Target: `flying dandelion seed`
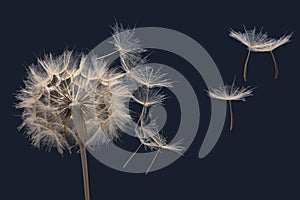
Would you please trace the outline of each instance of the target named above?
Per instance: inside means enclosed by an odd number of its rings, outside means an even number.
[[[251,89],[250,87],[244,88],[243,87],[241,88],[235,86],[234,82],[230,85],[221,86],[218,88],[210,88],[208,92],[209,97],[220,100],[223,100],[228,101],[229,105],[230,115],[230,130],[232,130],[233,126],[233,118],[232,101],[244,101],[247,99],[245,98],[253,95],[253,88]]]
[[[253,30],[246,30],[246,28],[244,33],[231,30],[229,35],[242,43],[248,48],[248,52],[244,67],[244,72],[243,76],[245,81],[246,81],[247,71],[247,66],[251,51],[254,52],[270,52],[271,55],[274,63],[275,73],[275,79],[277,79],[278,75],[278,68],[277,64],[273,51],[277,48],[289,42],[292,35],[292,34],[282,36],[279,39],[269,38],[267,33],[262,33],[262,29],[260,32],[256,32],[256,31],[255,27]]]

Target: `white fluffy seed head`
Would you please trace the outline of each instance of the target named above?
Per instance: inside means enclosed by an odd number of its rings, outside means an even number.
[[[268,52],[272,51],[280,46],[281,46],[289,42],[292,35],[292,34],[282,36],[279,39],[269,38],[267,33],[262,33],[262,30],[258,32],[257,33],[255,28],[251,29],[253,30],[246,30],[245,28],[245,32],[237,32],[233,30],[230,30],[229,36],[233,37],[234,38],[242,43],[246,46],[247,46],[250,51],[261,52]]]
[[[69,149],[77,144],[80,134],[83,134],[87,138],[80,138],[88,143],[99,145],[99,142],[107,142],[117,137],[117,129],[126,121],[131,119],[125,108],[125,98],[130,96],[129,91],[116,80],[105,82],[106,76],[109,72],[107,65],[104,61],[91,57],[88,63],[86,55],[76,59],[70,51],[65,51],[62,55],[57,57],[50,55],[38,60],[38,65],[34,65],[29,67],[25,88],[20,91],[17,95],[19,102],[16,107],[24,110],[22,116],[23,122],[19,128],[25,127],[27,135],[31,138],[33,145],[37,147],[46,146],[49,150],[54,146],[61,154],[64,149]],[[82,130],[87,133],[79,133],[78,130]],[[78,111],[74,111],[75,104]],[[76,113],[83,116],[77,117]]]
[[[23,122],[20,127],[21,128],[25,127],[27,134],[31,139],[34,146],[39,147],[45,146],[50,150],[53,146],[62,154],[63,149],[71,147],[76,141],[76,134],[71,122],[71,116],[68,108],[69,95],[66,91],[70,91],[69,83],[74,83],[74,79],[78,74],[76,67],[78,65],[78,61],[72,57],[72,52],[65,51],[62,55],[55,58],[50,54],[43,59],[38,59],[38,65],[33,65],[29,67],[26,81],[24,81],[26,87],[20,91],[17,96],[19,102],[16,107],[24,109],[22,116]]]
[[[140,65],[131,70],[131,71],[130,75],[138,82],[150,88],[159,87],[168,87],[166,88],[172,87],[173,82],[167,78],[166,79],[167,75],[166,73],[161,73],[161,68],[155,69],[152,67],[145,64],[141,65]]]
[[[146,51],[146,50],[141,47],[140,41],[135,35],[135,29],[123,28],[123,26],[118,24],[117,24],[112,28],[113,30],[113,40],[110,42],[114,45],[114,49],[119,52],[120,58],[121,63],[124,70],[127,72],[132,68],[138,65],[138,64],[146,62],[146,60],[142,58],[142,53]]]
[[[245,98],[253,95],[253,88],[248,87],[246,88],[240,88],[235,86],[234,83],[231,85],[227,85],[221,86],[218,88],[210,88],[208,91],[208,95],[212,98],[222,100],[232,101],[236,101],[240,100],[241,101],[245,101]]]
[[[113,28],[112,26],[113,32],[113,41],[111,41],[112,45],[113,43],[116,51],[118,51],[120,54],[137,53],[145,51],[141,48],[140,41],[139,39],[135,37],[135,29],[123,28],[123,26],[118,24],[116,24]]]

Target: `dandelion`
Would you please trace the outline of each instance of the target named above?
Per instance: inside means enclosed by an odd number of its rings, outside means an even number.
[[[277,48],[289,42],[292,35],[293,34],[285,35],[284,35],[278,39],[270,38],[269,38],[267,33],[262,33],[262,29],[260,32],[256,32],[256,31],[255,27],[253,30],[246,30],[246,28],[244,33],[231,30],[229,35],[242,43],[248,48],[248,52],[244,67],[244,72],[243,76],[245,81],[246,81],[247,68],[247,64],[250,56],[250,52],[270,52],[271,55],[274,63],[275,73],[275,79],[277,79],[278,75],[278,68],[277,64],[273,51]]]
[[[210,88],[208,92],[209,97],[215,99],[228,101],[229,105],[230,113],[230,130],[232,130],[233,126],[233,118],[232,101],[244,101],[247,99],[245,98],[253,95],[253,87],[252,89],[249,87],[243,88],[235,87],[234,83],[233,81],[232,85],[227,85],[221,86],[218,88]]]
[[[126,121],[130,120],[130,115],[126,112],[125,101],[125,95],[130,96],[129,90],[126,86],[122,86],[118,81],[106,81],[106,77],[110,74],[107,63],[101,60],[96,60],[96,57],[91,57],[90,62],[87,62],[87,57],[83,55],[78,58],[69,51],[65,51],[61,56],[55,57],[51,54],[43,59],[39,59],[37,65],[33,65],[29,67],[27,80],[25,82],[25,87],[16,95],[19,102],[16,107],[24,110],[22,114],[23,122],[19,128],[26,128],[26,133],[31,140],[34,146],[39,148],[45,146],[49,151],[55,147],[61,155],[65,149],[71,152],[73,148],[78,147],[81,155],[85,197],[86,200],[90,200],[89,190],[87,161],[85,145],[93,146],[110,141],[117,137],[117,127],[121,127]]]

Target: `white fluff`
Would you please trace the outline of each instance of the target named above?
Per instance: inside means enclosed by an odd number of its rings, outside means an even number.
[[[246,28],[244,33],[231,30],[229,35],[242,43],[247,46],[249,50],[257,52],[267,52],[272,51],[280,46],[281,46],[289,42],[292,35],[293,34],[285,35],[283,36],[278,39],[273,38],[269,38],[268,34],[266,33],[258,32],[257,33],[255,28],[251,29],[253,30],[246,30]]]
[[[208,92],[208,95],[212,98],[221,100],[232,101],[236,101],[240,100],[241,101],[245,101],[245,98],[253,95],[253,89],[249,88],[251,87],[242,88],[236,87],[233,82],[233,84],[231,85],[227,85],[221,86],[218,88],[210,88]]]

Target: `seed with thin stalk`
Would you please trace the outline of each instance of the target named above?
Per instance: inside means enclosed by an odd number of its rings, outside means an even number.
[[[284,35],[278,39],[270,38],[267,33],[262,33],[262,29],[260,32],[256,32],[255,28],[251,30],[245,30],[245,32],[237,32],[233,30],[230,30],[230,34],[229,35],[242,43],[248,48],[248,52],[244,67],[244,73],[243,75],[245,82],[247,78],[247,64],[250,56],[250,52],[270,52],[271,55],[274,63],[275,73],[275,74],[274,78],[277,79],[278,75],[278,68],[277,64],[273,51],[277,48],[289,42],[292,35],[293,34],[285,35]]]
[[[143,145],[157,152],[145,173],[149,172],[160,150],[164,149],[180,153],[185,149],[181,145],[182,141],[179,141],[172,144],[168,144],[163,136],[159,132],[155,119],[151,118],[151,109],[157,105],[162,104],[166,96],[161,92],[162,88],[167,88],[172,86],[172,81],[166,78],[167,74],[161,73],[161,69],[156,69],[146,63],[146,60],[142,58],[141,53],[146,52],[140,45],[140,41],[135,36],[134,30],[124,29],[120,26],[114,27],[113,41],[111,41],[115,48],[115,52],[110,53],[112,54],[118,51],[120,58],[121,65],[125,73],[124,77],[134,82],[134,85],[140,85],[134,92],[133,90],[132,100],[141,105],[142,109],[135,127],[136,136],[137,136],[141,143],[129,158],[123,167],[125,168],[130,161]]]
[[[234,129],[233,128],[233,118],[232,101],[243,101],[247,100],[245,98],[253,95],[253,88],[251,89],[250,87],[244,88],[243,87],[241,88],[235,86],[233,81],[232,85],[227,85],[221,86],[218,88],[211,88],[208,90],[208,94],[211,98],[215,99],[228,101],[229,105],[230,115],[230,130]]]
[[[151,109],[157,105],[162,104],[164,99],[165,99],[165,95],[161,93],[160,88],[153,88],[149,85],[153,85],[154,83],[147,82],[135,92],[133,96],[133,100],[142,106],[142,110],[139,117],[135,130],[137,137],[141,140],[141,144],[128,160],[125,164],[124,167],[128,164],[129,160],[133,157],[142,146],[143,145],[147,147],[152,150],[156,150],[157,152],[154,157],[146,171],[147,175],[157,157],[159,152],[164,149],[172,151],[180,154],[185,149],[181,146],[182,140],[176,142],[171,144],[167,143],[165,138],[159,133],[159,129],[156,123],[156,119],[151,119],[152,113]],[[167,83],[164,80],[163,83]],[[157,81],[156,84],[160,84]]]

